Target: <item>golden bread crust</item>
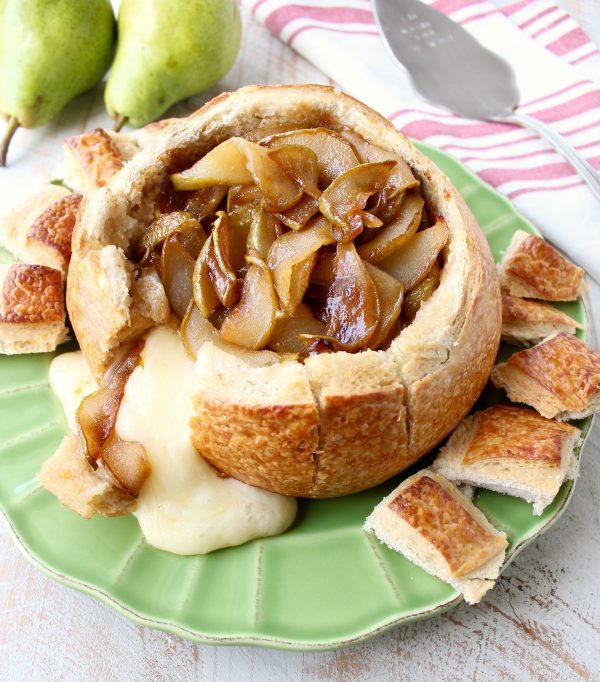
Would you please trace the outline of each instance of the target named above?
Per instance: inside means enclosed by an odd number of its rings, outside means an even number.
[[[463,577],[487,562],[507,545],[503,536],[492,533],[485,527],[469,512],[468,505],[458,500],[440,480],[432,475],[420,474],[408,480],[408,484],[401,486],[397,494],[388,504],[389,509],[405,521],[434,546],[447,563],[451,574],[456,577]]]
[[[574,426],[544,418],[532,409],[515,406],[497,405],[467,417],[455,430],[433,464],[433,468],[450,480],[522,498],[533,504],[533,513],[539,515],[551,503],[566,478],[572,478],[577,467],[573,452],[580,442],[580,431]]]
[[[532,405],[543,417],[565,419],[586,416],[595,410],[595,405],[600,397],[600,354],[572,335],[562,332],[533,347],[514,354],[504,363],[497,365],[492,372],[491,378],[495,385],[505,389],[510,399],[515,402],[521,402]]]
[[[561,462],[562,445],[565,438],[579,432],[576,428],[570,425],[545,419],[533,410],[514,406],[496,405],[482,412],[477,429],[462,459],[462,464],[467,465],[490,460],[512,460],[525,463],[535,463],[552,468],[560,466]]]
[[[90,254],[116,244],[126,260],[130,243],[138,239],[153,218],[156,199],[170,173],[183,170],[222,141],[236,135],[243,135],[261,125],[294,124],[300,127],[324,126],[341,131],[347,126],[366,139],[403,157],[420,180],[432,210],[446,220],[450,234],[440,286],[387,351],[374,353],[380,368],[364,386],[329,387],[317,377],[311,357],[302,370],[311,392],[311,399],[299,404],[276,391],[280,415],[287,415],[282,425],[259,399],[255,405],[240,397],[246,389],[246,372],[232,374],[226,400],[200,388],[196,397],[197,418],[192,423],[196,448],[218,467],[251,483],[261,476],[261,487],[278,492],[311,496],[339,495],[371,486],[400,471],[444,437],[473,405],[491,370],[500,335],[499,287],[489,249],[474,219],[445,176],[386,120],[364,105],[334,89],[320,86],[247,87],[218,97],[188,118],[173,122],[116,174],[107,186],[85,196],[73,236],[73,259],[69,275],[67,304],[75,332],[96,374],[106,367],[115,348],[133,333],[131,286],[123,288],[113,306],[117,313],[108,312],[100,338],[92,329],[86,309],[107,307],[94,285],[85,285],[85,278],[102,276],[82,265]],[[279,462],[261,463],[254,433],[267,434],[280,443]],[[295,485],[302,478],[305,488],[286,488],[289,460],[297,459],[301,471],[292,476]],[[236,439],[236,449],[218,431],[214,421],[218,411],[230,417],[219,421],[219,427]],[[457,405],[448,406],[448,399],[441,392],[461,381],[465,383],[456,389]],[[363,353],[349,356],[349,363],[359,367]],[[215,379],[214,392],[221,392],[223,377]],[[135,269],[129,261],[129,278],[135,278]],[[293,420],[301,420],[304,424],[291,426]],[[415,354],[413,347],[426,349]],[[269,453],[275,450],[265,441]]]
[[[62,296],[62,279],[60,271],[40,265],[12,264],[5,269],[0,296],[0,321],[4,322],[32,324],[43,322],[64,321],[65,313]]]
[[[579,328],[581,325],[571,318],[550,304],[518,297],[502,292],[502,310],[503,330],[505,323],[525,322],[523,323],[544,322],[552,324],[569,323]]]
[[[0,220],[0,245],[4,247],[20,260],[26,263],[33,263],[59,269],[66,273],[68,265],[61,253],[52,245],[41,244],[29,238],[29,233],[32,227],[46,211],[50,210],[57,202],[61,202],[70,195],[69,190],[61,186],[49,184],[42,186],[19,203]]]
[[[55,251],[56,260],[60,265],[60,269],[66,272],[71,256],[71,240],[79,207],[82,199],[81,195],[73,193],[61,198],[46,209],[32,224],[27,231],[27,243],[30,247],[45,248]]]
[[[363,489],[366,482],[375,485],[387,479],[407,466],[407,435],[404,385],[399,380],[395,366],[387,359],[385,354],[368,351],[355,355],[340,353],[322,354],[307,358],[305,366],[320,415],[320,437],[314,457],[314,469],[312,485],[308,494],[314,496],[345,494]]]
[[[197,397],[195,403],[195,414],[190,423],[193,445],[217,468],[242,481],[261,488],[272,489],[274,479],[278,480],[278,485],[289,495],[298,496],[305,495],[312,483],[313,473],[313,453],[318,443],[318,415],[313,404],[251,406]],[[254,446],[253,457],[247,456],[233,460],[230,453],[237,451],[247,452],[249,445]]]
[[[70,137],[65,140],[65,154],[71,156],[70,160],[79,167],[85,190],[101,187],[107,184],[111,177],[120,170],[123,164],[123,158],[117,145],[105,130],[97,128],[75,136]]]
[[[540,236],[528,234],[517,230],[500,265],[499,272],[502,287],[513,295],[552,301],[575,301],[585,290],[585,271],[564,258],[559,252]]]
[[[0,265],[0,353],[9,354],[43,352],[51,351],[67,339],[67,330],[65,326],[65,310],[63,299],[62,275],[60,271],[46,266],[22,264]]]

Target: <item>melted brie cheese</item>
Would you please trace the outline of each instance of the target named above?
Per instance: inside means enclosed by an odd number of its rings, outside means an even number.
[[[144,446],[153,471],[139,493],[136,515],[143,533],[149,543],[161,549],[179,554],[203,554],[220,548],[241,544],[251,539],[281,533],[290,525],[296,514],[296,499],[254,488],[231,478],[221,478],[192,446],[188,424],[192,414],[192,400],[194,365],[187,355],[176,331],[168,327],[160,327],[148,333],[142,355],[142,363],[135,369],[127,383],[116,424],[116,432],[122,439],[139,442]],[[87,373],[87,379],[92,378],[80,352],[59,356],[53,363],[62,362],[54,374],[53,387],[65,407],[73,412],[78,403],[70,391],[79,389],[81,397],[87,385],[84,377],[78,384],[74,377]]]
[[[62,354],[56,357],[51,363],[49,370],[49,382],[52,390],[58,398],[63,408],[69,428],[72,432],[77,433],[76,412],[83,398],[97,390],[98,385],[81,351]]]

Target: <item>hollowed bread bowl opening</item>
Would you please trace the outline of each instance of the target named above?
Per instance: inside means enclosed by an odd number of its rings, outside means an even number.
[[[220,470],[246,483],[284,494],[309,497],[332,497],[359,491],[378,484],[407,468],[442,440],[470,410],[487,380],[499,345],[501,321],[499,284],[489,247],[470,210],[445,175],[389,122],[370,108],[331,87],[313,86],[252,86],[217,97],[188,118],[174,121],[117,173],[108,185],[84,196],[73,239],[73,256],[67,281],[67,304],[73,328],[86,358],[99,377],[108,366],[116,350],[123,343],[172,318],[160,279],[147,268],[141,268],[134,250],[155,217],[156,204],[171,175],[185,170],[228,138],[246,136],[260,127],[326,128],[338,132],[349,131],[405,160],[417,179],[429,215],[445,221],[450,236],[442,254],[438,287],[419,309],[414,319],[380,350],[342,351],[310,355],[299,360],[269,350],[232,352],[226,344],[207,342],[198,349],[195,370],[194,416],[190,422],[192,440],[199,453]]]

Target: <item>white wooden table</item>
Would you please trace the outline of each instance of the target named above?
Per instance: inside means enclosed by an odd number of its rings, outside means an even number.
[[[250,681],[317,680],[323,681],[388,680],[600,680],[600,427],[592,434],[573,500],[557,525],[520,555],[508,569],[493,592],[477,607],[462,605],[447,615],[398,629],[354,648],[330,653],[294,653],[242,647],[222,648],[200,645],[135,625],[103,604],[51,581],[26,562],[0,522],[0,680],[89,680],[221,680]],[[14,140],[11,169],[0,174],[0,202],[4,208],[45,176],[59,160],[61,138],[95,125],[107,125],[100,93],[79,97],[56,122],[39,131],[25,132]],[[328,82],[326,78],[256,24],[246,21],[243,45],[236,65],[219,87],[202,98],[249,83]],[[563,0],[565,4],[600,45],[600,3],[596,0]],[[590,297],[593,316],[600,321],[600,287],[591,283]]]

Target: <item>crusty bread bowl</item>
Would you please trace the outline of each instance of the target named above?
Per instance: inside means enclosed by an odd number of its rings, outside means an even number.
[[[153,219],[155,202],[171,173],[183,171],[218,144],[233,136],[242,136],[262,125],[293,124],[304,128],[320,126],[339,131],[346,128],[405,159],[421,183],[421,192],[432,215],[444,217],[450,234],[438,288],[385,351],[338,352],[308,357],[303,364],[268,351],[231,353],[227,347],[206,343],[199,349],[196,370],[195,415],[191,422],[193,443],[201,454],[222,471],[243,481],[275,492],[306,497],[327,497],[351,493],[376,485],[408,467],[447,435],[470,410],[490,374],[499,343],[501,323],[500,291],[491,253],[475,219],[447,178],[385,119],[366,106],[330,87],[312,86],[249,87],[216,98],[188,118],[171,123],[107,183],[84,197],[73,236],[73,254],[67,282],[67,305],[74,330],[93,371],[100,377],[119,345],[169,318],[162,286],[132,261],[132,247]]]

